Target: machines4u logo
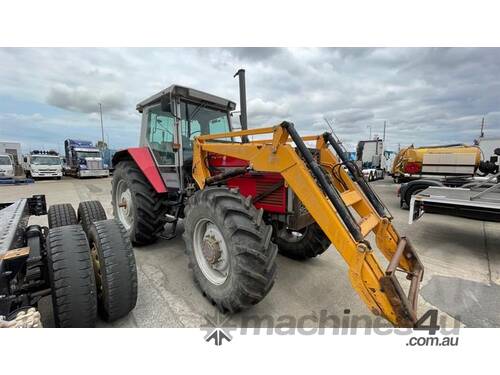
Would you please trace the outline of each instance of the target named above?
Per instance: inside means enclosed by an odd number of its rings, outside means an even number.
[[[222,315],[217,311],[213,316],[209,315],[205,315],[206,323],[199,328],[206,332],[204,338],[206,342],[213,342],[214,345],[218,346],[222,345],[225,341],[229,343],[232,339],[231,331],[236,329],[236,327],[228,322],[231,317]]]

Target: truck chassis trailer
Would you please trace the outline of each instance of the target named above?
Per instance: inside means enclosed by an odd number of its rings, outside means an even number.
[[[38,304],[43,297],[51,296],[55,324],[59,327],[94,327],[98,316],[107,321],[113,321],[125,315],[134,308],[137,296],[137,278],[135,260],[132,247],[121,224],[114,219],[108,220],[100,202],[96,201],[81,202],[78,208],[78,216],[70,204],[59,204],[51,206],[48,212],[44,195],[36,195],[9,203],[0,203],[0,327],[42,327],[42,318],[38,309]],[[48,226],[29,225],[29,218],[33,216],[48,215]]]

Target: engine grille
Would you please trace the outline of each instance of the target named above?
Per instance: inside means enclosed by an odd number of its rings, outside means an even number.
[[[261,199],[260,202],[261,203],[272,205],[283,205],[283,193],[284,187],[281,187],[270,194]],[[256,196],[269,191],[270,187],[271,187],[268,181],[256,181]]]
[[[271,212],[282,213],[286,213],[286,192],[281,175],[274,173],[255,173],[229,179],[227,183],[228,187],[235,187],[239,188],[239,192],[244,196],[252,196],[254,199],[263,194],[258,200],[254,202],[256,208],[262,208],[266,211]],[[271,191],[273,192],[266,195],[264,194]]]

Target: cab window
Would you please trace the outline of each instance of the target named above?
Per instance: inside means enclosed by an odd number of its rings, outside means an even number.
[[[146,137],[149,145],[159,165],[175,165],[175,154],[173,149],[175,129],[175,120],[171,113],[162,112],[159,105],[148,109],[148,119]]]

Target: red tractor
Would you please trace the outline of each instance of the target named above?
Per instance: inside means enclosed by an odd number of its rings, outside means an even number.
[[[240,69],[241,131],[232,131],[231,114],[237,105],[232,101],[187,87],[173,85],[138,104],[137,109],[142,115],[140,146],[120,151],[114,155],[113,163],[116,167],[112,184],[112,203],[115,217],[121,221],[134,245],[144,245],[154,242],[163,233],[166,222],[173,224],[170,232],[161,237],[174,237],[178,219],[184,219],[184,239],[195,281],[204,293],[222,312],[233,312],[247,308],[263,299],[273,285],[276,273],[276,256],[278,251],[295,259],[307,259],[323,253],[332,243],[348,264],[352,284],[373,313],[382,315],[397,326],[414,326],[418,287],[424,270],[410,243],[404,238],[400,238],[390,222],[392,217],[365,181],[354,163],[350,162],[330,133],[300,138],[292,123],[285,122],[269,128],[247,129],[244,80],[244,71]],[[383,272],[373,254],[372,247],[365,237],[371,232],[376,233],[378,246],[390,262],[390,269]],[[394,274],[396,268],[407,272],[411,281],[410,296],[405,296]],[[316,148],[305,146],[305,141],[316,141]],[[343,164],[349,169],[349,174],[342,169]],[[262,137],[250,140],[253,135]],[[261,138],[267,134],[272,138]],[[336,157],[329,147],[336,151]]]

